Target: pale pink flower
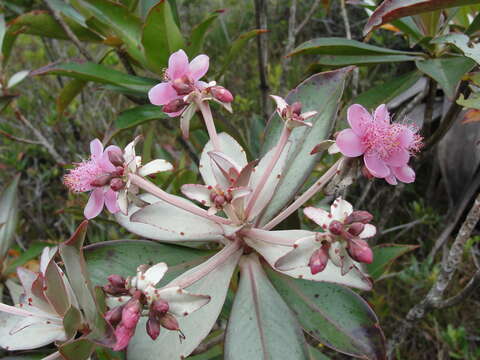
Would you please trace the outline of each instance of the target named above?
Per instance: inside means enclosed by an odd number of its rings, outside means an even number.
[[[365,167],[374,177],[383,178],[390,184],[395,185],[398,180],[405,183],[412,183],[415,179],[415,172],[408,164],[410,157],[419,151],[422,144],[420,135],[416,134],[417,129],[411,125],[399,123],[390,123],[390,118],[386,105],[380,105],[372,115],[362,106],[357,103],[348,108],[347,119],[351,127],[340,132],[336,139],[336,144],[342,154],[348,157],[357,157],[363,155]]]
[[[123,174],[123,167],[113,164],[111,159],[116,157],[121,158],[123,153],[119,147],[112,145],[104,149],[100,140],[96,139],[90,142],[91,157],[87,160],[77,164],[77,166],[69,171],[63,178],[64,183],[72,192],[91,192],[89,200],[84,210],[84,214],[87,219],[95,218],[102,210],[105,205],[111,213],[115,213],[120,210],[117,204],[118,192],[113,189],[110,185],[111,180]]]
[[[202,90],[208,85],[204,82],[199,80],[207,73],[209,66],[209,57],[203,54],[196,57],[189,63],[186,53],[182,50],[179,50],[170,56],[168,63],[168,68],[165,73],[165,81],[155,86],[149,91],[148,95],[151,103],[155,105],[165,105],[164,110],[170,117],[175,117],[181,114],[186,108],[188,103],[184,101],[185,96],[196,90]]]
[[[286,122],[286,126],[291,129],[301,126],[305,126],[312,127],[312,124],[305,121],[313,117],[317,114],[317,111],[310,111],[302,113],[302,104],[299,102],[295,102],[290,105],[282,98],[278,96],[274,95],[269,95],[275,102],[277,106],[276,110],[279,116]]]

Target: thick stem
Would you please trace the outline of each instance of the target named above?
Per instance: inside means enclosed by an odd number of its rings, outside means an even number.
[[[214,151],[221,151],[220,147],[220,143],[213,119],[212,113],[208,103],[200,100],[196,100],[196,103],[202,114],[208,133],[213,145]]]
[[[333,177],[337,172],[339,166],[343,158],[341,158],[316,181],[313,185],[288,207],[280,213],[264,226],[263,225],[263,229],[270,230],[284,220],[293,213],[324,187]]]
[[[281,135],[277,144],[275,148],[275,151],[267,167],[263,173],[258,184],[255,188],[248,202],[245,212],[245,219],[248,219],[252,209],[272,172],[273,169],[281,155],[286,145],[291,132],[291,130],[286,126],[284,126]]]
[[[242,244],[242,240],[238,238],[234,241],[230,243],[226,246],[220,251],[208,260],[190,271],[184,276],[178,278],[174,280],[169,284],[165,287],[172,287],[177,286],[181,288],[186,288],[192,285],[206,276],[211,272],[223,264],[241,248]]]
[[[267,79],[268,49],[268,34],[262,33],[257,36],[257,51],[260,82],[261,100],[262,116],[265,122],[268,118],[268,98],[269,88]],[[257,29],[268,30],[268,4],[267,0],[255,0],[255,10]]]
[[[137,186],[166,202],[172,205],[194,214],[210,220],[220,224],[231,224],[230,220],[214,215],[209,215],[207,211],[196,206],[186,201],[179,200],[179,198],[168,193],[161,189],[151,182],[147,180],[142,177],[135,174],[130,174],[129,177],[132,183]]]

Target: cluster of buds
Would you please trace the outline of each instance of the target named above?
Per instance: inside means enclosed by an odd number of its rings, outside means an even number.
[[[290,105],[282,98],[274,95],[269,96],[275,101],[277,106],[276,110],[279,115],[285,122],[287,128],[292,129],[301,126],[307,126],[311,128],[312,124],[305,121],[316,115],[318,113],[315,111],[310,111],[302,113],[302,104],[297,101]]]
[[[108,295],[107,303],[110,309],[105,315],[105,319],[114,327],[117,340],[114,347],[116,351],[125,349],[134,335],[136,328],[141,316],[149,316],[146,325],[146,331],[153,341],[160,335],[161,327],[171,331],[178,331],[180,339],[184,338],[179,325],[177,318],[186,316],[209,302],[210,296],[192,294],[177,286],[168,286],[156,289],[155,285],[162,279],[168,268],[165,263],[159,263],[153,266],[141,265],[137,269],[137,275],[126,279],[118,275],[109,275],[108,282],[103,288]]]

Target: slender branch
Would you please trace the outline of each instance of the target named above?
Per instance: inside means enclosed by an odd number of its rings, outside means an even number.
[[[266,33],[262,33],[257,36],[257,46],[258,62],[260,81],[261,102],[262,116],[265,122],[268,118],[268,97],[269,87],[267,79],[268,50],[268,39]],[[255,11],[257,28],[267,30],[268,28],[268,15],[267,0],[255,0]]]
[[[360,197],[357,201],[355,205],[355,208],[358,209],[362,206],[365,200],[369,194],[372,188],[374,182],[373,178],[372,180],[367,180],[367,184],[366,185],[363,189],[362,193]]]
[[[208,102],[203,101],[196,99],[196,103],[202,114],[208,133],[213,145],[214,151],[221,151],[220,147],[220,142],[216,130],[212,114]]]
[[[343,158],[341,158],[329,169],[307,190],[289,206],[275,217],[268,223],[262,228],[268,230],[273,228],[293,213],[317,193],[322,190],[327,183],[334,177],[338,170],[340,164]]]
[[[396,116],[396,121],[402,121],[402,119],[406,117],[406,115],[412,111],[417,105],[421,103],[428,93],[428,88],[426,85],[425,88],[416,95],[412,100],[407,103],[407,105],[403,107],[401,111]]]
[[[282,77],[283,79],[281,83],[282,85],[282,94],[286,89],[287,82],[286,79],[290,68],[291,58],[287,55],[292,52],[295,46],[296,30],[296,18],[297,0],[291,0],[289,11],[288,31],[287,38],[287,42],[285,47],[284,54],[281,59]]]
[[[28,119],[24,117],[22,113],[15,107],[14,109],[16,117],[33,132],[39,143],[44,146],[57,163],[61,165],[66,164],[66,162],[63,158],[56,150],[52,144],[52,142],[46,139],[40,131],[35,127],[34,127]]]
[[[480,219],[480,193],[476,199],[457,235],[456,238],[442,264],[437,280],[423,300],[412,308],[408,312],[404,321],[397,329],[393,335],[388,345],[388,358],[392,359],[395,348],[403,342],[410,329],[414,326],[415,322],[425,317],[428,312],[435,308],[440,308],[444,303],[442,299],[444,293],[452,279],[457,267],[461,263],[465,245],[477,223]],[[447,305],[451,302],[455,302],[460,301],[454,297],[447,301]],[[475,284],[479,280],[473,280]]]
[[[199,162],[199,159],[196,153],[196,151],[192,144],[188,141],[183,138],[183,136],[179,135],[176,139],[188,154],[194,163],[198,166]],[[161,123],[164,127],[170,131],[174,131],[175,130],[173,126],[168,122],[162,121]]]
[[[426,104],[424,114],[424,119],[423,123],[424,127],[424,133],[426,136],[430,135],[430,131],[432,124],[434,108],[435,100],[437,85],[436,81],[432,78],[430,78],[428,84],[428,93],[426,99]]]
[[[340,0],[341,14],[344,24],[346,36],[347,39],[351,40],[352,38],[350,23],[346,6],[345,0]],[[356,67],[353,71],[352,78],[352,97],[354,98],[356,97],[358,93],[359,79],[359,69],[360,68]]]
[[[392,227],[382,231],[379,235],[384,235],[388,233],[407,228],[408,229],[415,226],[416,225],[421,223],[425,220],[426,216],[423,216],[423,217],[414,221],[396,226]]]
[[[477,271],[469,281],[465,287],[457,294],[448,299],[438,302],[436,305],[437,308],[442,308],[454,306],[458,304],[467,298],[480,284],[480,271]]]
[[[132,184],[136,185],[146,191],[166,202],[176,207],[180,208],[193,214],[197,215],[215,222],[219,224],[231,224],[230,220],[215,215],[211,215],[205,210],[194,205],[189,202],[168,193],[161,189],[151,182],[147,180],[142,177],[135,174],[130,174],[129,177],[132,183]]]
[[[11,140],[24,143],[30,144],[34,144],[36,145],[41,144],[41,142],[33,140],[17,137],[6,132],[0,129],[0,135],[2,135]]]
[[[116,49],[116,53],[126,71],[131,75],[136,75],[136,73],[128,58],[126,54],[123,50],[119,49]]]
[[[60,13],[50,4],[48,0],[44,0],[45,4],[52,14],[55,19],[63,29],[68,37],[74,44],[83,56],[89,61],[94,62],[94,59],[82,45],[77,36],[73,32],[63,19]]]
[[[249,219],[250,214],[257,200],[265,185],[280,157],[286,145],[291,132],[291,130],[285,125],[283,128],[282,132],[271,159],[267,167],[263,173],[249,200],[245,210],[245,219]]]
[[[311,18],[314,14],[321,2],[321,0],[315,0],[308,12],[305,16],[303,21],[299,24],[295,31],[295,35],[297,35],[310,20]]]

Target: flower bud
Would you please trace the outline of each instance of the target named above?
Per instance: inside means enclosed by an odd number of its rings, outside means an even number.
[[[153,302],[151,306],[151,311],[158,315],[158,316],[163,315],[169,311],[169,303],[161,299],[159,299],[154,301]]]
[[[104,317],[106,321],[112,325],[112,327],[116,327],[120,322],[122,318],[123,305],[114,308],[106,312]]]
[[[121,324],[115,329],[115,336],[117,341],[116,342],[113,348],[114,351],[119,351],[123,350],[128,346],[130,339],[134,336],[135,330],[135,328],[130,328],[126,327]]]
[[[224,196],[220,195],[217,195],[215,198],[214,202],[217,207],[221,207],[225,204],[226,200]]]
[[[177,112],[183,109],[187,104],[183,99],[176,99],[163,106],[163,111],[166,113],[172,113]]]
[[[109,275],[107,279],[108,279],[109,283],[110,283],[114,286],[120,288],[125,288],[125,278],[121,276],[116,274],[111,274],[113,275]]]
[[[361,171],[363,176],[370,180],[374,178],[373,174],[371,174],[369,170],[364,166],[362,166]]]
[[[353,260],[364,263],[370,264],[373,260],[373,253],[368,244],[365,240],[358,238],[354,238],[349,241],[348,244],[347,250]]]
[[[149,316],[149,317],[146,324],[146,329],[147,333],[151,338],[152,340],[156,340],[158,337],[160,333],[160,322],[156,316]]]
[[[174,316],[168,313],[167,313],[159,319],[162,326],[163,327],[169,330],[176,331],[180,330],[178,322]]]
[[[176,79],[172,81],[172,86],[176,91],[178,95],[186,95],[193,91],[194,87],[189,78],[185,75],[180,78]]]
[[[297,101],[298,102],[295,102],[291,105],[290,105],[292,113],[296,115],[300,115],[301,113],[302,107],[301,103]]]
[[[110,188],[115,191],[118,191],[124,188],[125,187],[125,183],[122,179],[118,178],[115,178],[110,181]]]
[[[130,300],[130,301],[126,303],[122,311],[122,316],[121,325],[122,325],[128,328],[135,328],[140,318],[141,312],[141,305],[139,300]]]
[[[364,230],[365,226],[366,225],[360,222],[354,222],[356,223],[351,224],[348,230],[348,233],[354,236],[359,236],[362,231]]]
[[[210,90],[211,94],[218,100],[225,103],[229,103],[233,101],[234,98],[230,91],[221,86],[214,86],[210,88]]]
[[[333,220],[329,225],[329,232],[335,235],[342,235],[344,231],[344,227],[342,223],[337,220]]]
[[[123,166],[124,162],[124,159],[121,153],[118,153],[120,152],[110,150],[109,152],[108,150],[108,157],[111,163],[115,166]]]
[[[104,186],[108,184],[112,178],[112,175],[110,174],[106,174],[99,176],[92,181],[91,181],[90,185],[94,187],[100,187]]]
[[[357,222],[359,222],[365,224],[369,223],[373,218],[373,215],[367,211],[354,211],[345,219],[345,224],[351,224]]]
[[[328,252],[328,247],[322,246],[321,248],[314,251],[309,260],[308,267],[309,265],[312,275],[314,275],[323,271],[327,265],[329,257]]]

